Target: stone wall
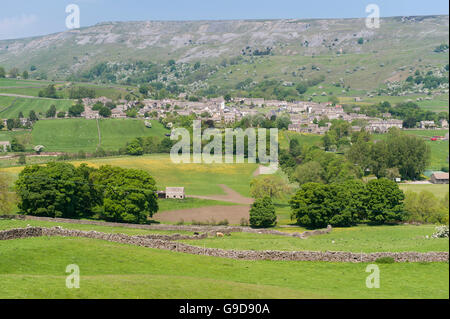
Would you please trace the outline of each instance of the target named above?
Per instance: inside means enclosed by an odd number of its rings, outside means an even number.
[[[30,237],[51,236],[78,237],[90,238],[157,249],[169,250],[183,253],[247,260],[275,260],[298,261],[355,262],[375,262],[378,258],[385,257],[391,257],[397,262],[448,262],[449,258],[449,252],[429,252],[425,253],[411,252],[391,252],[369,253],[336,252],[288,251],[250,251],[228,250],[212,248],[204,248],[162,239],[148,238],[148,236],[129,236],[122,234],[110,234],[93,231],[68,230],[60,227],[47,228],[35,227],[30,227],[26,228],[0,231],[0,240],[7,240]]]
[[[140,229],[174,231],[186,231],[203,233],[207,233],[210,235],[214,235],[219,232],[225,234],[229,234],[235,232],[241,232],[252,233],[267,234],[294,237],[305,239],[311,236],[319,235],[329,233],[333,230],[330,225],[327,229],[321,230],[307,231],[303,233],[297,233],[299,232],[291,233],[283,232],[270,229],[254,229],[249,227],[235,226],[207,226],[185,225],[179,225],[157,224],[147,225],[135,224],[119,223],[90,220],[82,220],[58,218],[41,217],[26,215],[7,215],[5,216],[0,216],[0,219],[4,218],[10,219],[31,220],[55,222],[77,224],[104,226],[113,227],[124,227],[138,229]]]

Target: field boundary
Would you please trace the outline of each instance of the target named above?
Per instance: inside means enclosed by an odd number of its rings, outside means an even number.
[[[336,252],[328,251],[324,252],[306,251],[256,251],[234,250],[227,250],[215,248],[204,248],[167,240],[157,239],[153,239],[143,236],[130,236],[122,234],[110,234],[94,231],[90,231],[70,230],[59,227],[48,228],[36,227],[26,227],[0,231],[0,240],[10,240],[28,238],[43,237],[47,236],[52,237],[79,237],[133,245],[144,247],[171,251],[196,255],[201,255],[241,260],[260,260],[283,261],[313,261],[336,262],[362,263],[375,262],[380,258],[391,258],[396,262],[448,262],[449,258],[449,252],[429,252],[425,253],[411,252],[390,252],[368,253]]]
[[[319,230],[306,231],[302,233],[295,232],[291,233],[283,232],[271,229],[259,229],[241,226],[210,226],[188,225],[180,225],[158,224],[149,225],[139,224],[120,223],[89,220],[83,220],[59,218],[43,217],[24,215],[2,215],[0,219],[23,220],[29,220],[64,223],[115,227],[124,227],[138,229],[173,231],[187,231],[205,233],[215,234],[219,232],[225,234],[229,234],[235,232],[253,233],[264,234],[277,235],[289,237],[295,237],[304,239],[312,236],[326,234],[332,232],[332,228],[330,225],[327,229]]]

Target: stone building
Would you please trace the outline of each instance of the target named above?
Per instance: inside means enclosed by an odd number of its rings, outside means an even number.
[[[184,187],[166,187],[166,192],[165,190],[166,198],[167,199],[183,199],[185,198],[185,194]]]
[[[431,177],[431,182],[434,184],[449,184],[449,173],[437,172],[438,173],[434,173]]]

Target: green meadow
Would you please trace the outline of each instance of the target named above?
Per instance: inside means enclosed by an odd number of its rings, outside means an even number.
[[[297,251],[301,250],[316,251],[349,251],[357,253],[413,251],[421,252],[434,251],[449,251],[449,239],[432,239],[431,236],[434,232],[436,226],[432,225],[410,226],[411,225],[388,226],[374,226],[360,225],[360,226],[348,228],[334,228],[331,233],[318,236],[314,236],[304,240],[293,237],[287,237],[275,235],[246,233],[233,233],[232,236],[224,238],[209,238],[196,241],[191,244],[203,247],[245,250],[274,250]],[[286,230],[302,232],[304,230],[290,229]],[[279,230],[284,230],[287,228],[279,228]]]
[[[300,299],[305,298],[361,298],[365,299],[382,298],[449,298],[449,272],[448,263],[410,263],[380,264],[381,282],[381,289],[367,289],[366,284],[366,264],[314,262],[268,261],[252,261],[236,260],[205,256],[199,256],[82,238],[72,238],[44,237],[4,241],[0,241],[0,281],[2,285],[0,291],[0,298],[18,299],[25,298],[53,299],[58,298],[175,298],[182,299],[205,298],[243,299],[272,298]],[[80,269],[80,289],[67,289],[65,285],[67,276],[65,270],[69,264],[77,264]]]
[[[92,152],[96,150],[99,145],[105,150],[117,150],[124,146],[134,138],[146,136],[154,136],[163,137],[168,132],[158,121],[152,121],[153,128],[146,128],[143,120],[127,119],[103,119],[99,120],[100,138],[98,133],[97,120],[75,119],[63,119],[61,120],[43,120],[39,121],[34,125],[32,133],[33,141],[33,145],[45,145],[46,151],[77,152],[81,150],[88,152]]]

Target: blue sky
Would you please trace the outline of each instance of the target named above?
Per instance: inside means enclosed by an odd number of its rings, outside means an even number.
[[[80,9],[81,26],[87,26],[106,21],[166,20],[254,19],[307,18],[342,18],[363,17],[367,16],[365,9],[368,4],[378,4],[381,16],[449,14],[448,0],[305,0],[176,0],[0,0],[0,39],[8,39],[47,34],[66,30],[65,21],[67,15],[65,11],[66,5],[73,3],[79,5]]]

